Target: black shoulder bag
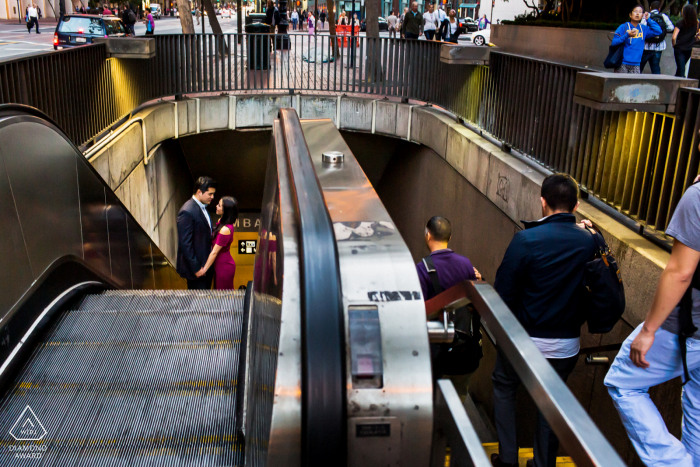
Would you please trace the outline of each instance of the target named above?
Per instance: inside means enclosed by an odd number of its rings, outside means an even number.
[[[592,235],[596,245],[596,253],[594,259],[586,264],[584,276],[584,297],[583,304],[588,325],[589,332],[594,334],[610,332],[624,312],[626,304],[624,290],[621,275],[614,257],[601,234],[586,228]]]
[[[440,344],[433,362],[433,373],[439,377],[445,375],[462,375],[470,373],[476,370],[483,355],[481,341],[480,316],[471,304],[450,313],[450,320],[455,324],[455,338],[451,344]],[[436,295],[443,291],[439,281],[439,277],[431,256],[427,256],[422,260],[428,272],[433,290]]]
[[[681,385],[685,385],[690,379],[687,364],[687,339],[692,337],[698,329],[695,325],[692,318],[693,304],[692,292],[694,288],[700,289],[700,268],[696,268],[691,284],[686,291],[679,304],[679,342],[684,374],[684,380]]]

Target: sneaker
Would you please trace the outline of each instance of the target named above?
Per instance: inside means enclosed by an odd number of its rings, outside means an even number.
[[[36,34],[40,34],[42,33],[37,31]]]
[[[495,453],[491,455],[491,463],[493,467],[518,467],[518,463],[517,462],[512,464],[510,463],[506,463],[500,460],[499,454]]]

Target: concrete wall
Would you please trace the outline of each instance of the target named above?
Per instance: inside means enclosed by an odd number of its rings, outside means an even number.
[[[428,253],[423,240],[423,231],[426,220],[433,215],[443,215],[451,220],[453,227],[452,249],[470,258],[485,280],[492,283],[504,253],[512,237],[521,228],[512,216],[522,213],[524,218],[531,218],[535,206],[517,206],[512,201],[520,188],[525,194],[522,198],[531,197],[535,186],[523,164],[513,164],[527,174],[516,180],[507,163],[512,157],[499,151],[480,138],[474,141],[457,129],[450,127],[449,144],[437,149],[447,148],[447,159],[426,146],[383,136],[344,131],[343,136],[365,171],[407,244],[416,262]],[[603,384],[608,367],[587,365],[583,355],[568,382],[570,390],[628,464],[641,466]],[[487,414],[493,415],[491,373],[495,365],[496,351],[489,339],[484,338],[484,359],[470,380],[469,390],[474,400],[483,406]],[[681,415],[678,380],[651,389],[650,394],[664,416],[672,433],[680,435]],[[634,328],[626,322],[621,320],[612,332],[602,336],[589,334],[584,326],[581,338],[581,348],[622,342]],[[535,420],[536,408],[527,392],[521,388],[518,394],[518,420]],[[518,423],[518,438],[521,447],[531,447],[534,434],[534,423]],[[501,182],[501,195],[489,197],[489,174],[493,169],[509,182],[504,186]],[[431,128],[419,111],[414,111],[417,123],[425,128]],[[617,245],[617,257],[625,257]],[[646,282],[654,285],[656,277]],[[604,354],[612,358],[615,352]],[[653,285],[648,285],[649,291],[653,291]]]
[[[500,51],[532,56],[537,58],[562,62],[603,70],[603,63],[608,53],[612,35],[612,31],[510,25],[492,25],[491,42],[498,46]],[[662,74],[674,75],[676,70],[670,33],[666,35],[667,50],[662,54],[661,65]],[[650,74],[650,69],[647,65],[645,72]]]

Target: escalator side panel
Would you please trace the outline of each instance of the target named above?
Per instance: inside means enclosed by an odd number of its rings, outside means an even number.
[[[133,285],[134,288],[151,289],[155,289],[155,283],[151,250],[151,244],[150,240],[147,236],[140,228],[137,222],[131,218],[127,219]]]
[[[0,128],[1,153],[5,163],[30,260],[32,270],[35,277],[42,273],[57,257],[72,255],[83,258],[80,212],[75,150],[61,135],[46,125],[16,119],[21,121]],[[22,157],[15,156],[22,153]]]
[[[115,194],[107,189],[106,197],[107,203],[107,214],[109,246],[109,251],[111,259],[111,276],[115,283],[122,287],[127,289],[134,288],[132,281],[129,239],[127,228],[127,220],[128,216]],[[121,257],[120,261],[114,260]]]
[[[9,181],[2,158],[2,149],[0,149],[0,224],[2,228],[2,241],[0,241],[0,258],[4,258],[1,262],[9,267],[0,267],[0,322],[4,319],[4,315],[29,287],[33,280],[29,259],[22,235],[21,227],[13,199]]]
[[[79,189],[80,209],[84,251],[84,256],[98,271],[107,276],[111,276],[109,242],[106,203],[106,191],[102,183],[94,177],[86,165],[77,163]]]

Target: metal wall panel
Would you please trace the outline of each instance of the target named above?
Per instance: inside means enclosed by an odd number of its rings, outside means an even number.
[[[135,220],[131,216],[127,216],[127,221],[130,253],[132,273],[133,287],[139,289],[155,289],[155,283],[151,250],[151,241]]]
[[[109,241],[107,221],[106,194],[104,183],[98,179],[84,161],[78,160],[77,166],[78,174],[80,209],[83,239],[84,259],[106,276],[111,275]]]
[[[36,118],[27,117],[26,121],[10,124],[0,130],[3,154],[21,154],[23,157],[4,157],[6,170],[8,174],[28,251],[34,278],[38,277],[56,258],[72,254],[82,259],[83,255],[76,161],[78,154],[62,136]]]
[[[0,246],[0,256],[3,267],[0,267],[0,323],[4,317],[5,313],[21,296],[24,291],[31,285],[33,278],[28,256],[23,239],[21,228],[3,159],[4,145],[0,149],[0,224],[2,231]],[[0,136],[3,132],[0,128]]]
[[[116,196],[111,190],[107,190],[106,196],[107,212],[107,218],[109,233],[109,248],[111,263],[111,278],[118,284],[125,288],[133,288],[131,269],[131,261],[129,245],[129,239],[127,227],[127,217],[128,215]]]

